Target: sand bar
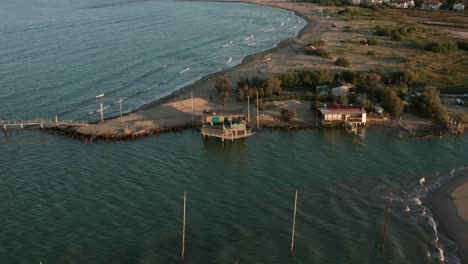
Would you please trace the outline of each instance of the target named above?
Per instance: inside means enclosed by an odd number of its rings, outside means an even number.
[[[458,254],[462,261],[462,263],[468,263],[468,168],[463,170],[454,171],[455,177],[439,188],[429,193],[428,198],[428,205],[432,212],[435,219],[439,224],[441,231],[457,244],[458,248]]]

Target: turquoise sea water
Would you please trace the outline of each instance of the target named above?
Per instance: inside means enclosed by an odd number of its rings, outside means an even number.
[[[390,130],[368,127],[364,136],[349,136],[343,130],[284,132],[261,132],[245,141],[221,144],[217,141],[203,141],[200,135],[191,131],[148,138],[132,142],[101,142],[89,144],[64,137],[33,132],[0,138],[2,173],[0,179],[0,195],[2,216],[0,220],[0,263],[143,263],[175,263],[180,258],[183,198],[183,192],[187,191],[187,234],[186,263],[233,263],[236,257],[240,263],[441,263],[439,248],[443,249],[446,263],[457,263],[452,250],[445,248],[449,243],[439,234],[439,243],[435,242],[436,234],[431,224],[430,212],[420,205],[417,198],[423,197],[426,191],[418,182],[424,176],[430,189],[447,179],[451,169],[468,162],[468,138],[447,138],[443,140],[402,141],[392,137]],[[295,188],[299,190],[295,258],[288,258]],[[383,254],[379,249],[385,215],[387,190],[393,191],[388,238]]]
[[[50,118],[58,114],[62,119],[98,120],[98,104],[95,99],[96,95],[105,93],[106,114],[115,115],[119,112],[118,96],[125,97],[124,110],[129,111],[170,93],[210,73],[239,64],[245,56],[271,48],[279,42],[296,35],[305,24],[304,20],[287,11],[238,3],[206,3],[183,1],[151,1],[93,0],[67,1],[23,0],[18,1],[0,0],[0,85],[1,119],[21,119]]]
[[[263,131],[246,140],[232,143],[202,140],[200,135],[191,131],[146,138],[132,142],[97,142],[89,144],[65,137],[30,131],[0,137],[0,263],[177,263],[181,253],[183,191],[188,193],[186,263],[255,263],[442,263],[459,263],[454,254],[454,245],[437,232],[429,210],[420,205],[428,188],[434,188],[448,179],[451,170],[468,164],[468,138],[448,137],[442,140],[400,141],[388,129],[372,127],[359,136],[351,136],[340,130],[283,132]],[[127,97],[125,104],[130,110],[161,96],[208,73],[227,67],[228,57],[236,64],[246,55],[272,47],[279,41],[296,33],[304,23],[290,12],[266,7],[229,3],[195,3],[164,1],[70,1],[0,0],[0,119],[14,119],[48,117],[57,113],[65,118],[94,119],[97,106],[94,96],[105,91],[109,112],[118,110],[115,103],[120,95]],[[297,188],[299,192],[295,257],[288,257],[291,234],[294,192]],[[386,192],[393,192],[388,238],[383,253],[379,249],[385,216]],[[421,177],[426,177],[426,188],[418,184]]]

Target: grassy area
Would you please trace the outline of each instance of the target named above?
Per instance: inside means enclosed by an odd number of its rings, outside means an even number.
[[[452,29],[463,28],[468,20],[468,15],[449,12],[430,12],[418,10],[389,9],[350,7],[331,7],[326,10],[347,21],[346,26],[342,31],[340,41],[334,45],[329,45],[326,50],[334,58],[341,57],[346,58],[350,61],[353,68],[363,70],[375,66],[381,66],[390,71],[406,68],[423,71],[428,76],[431,85],[438,87],[457,86],[461,87],[465,85],[466,89],[460,88],[464,93],[468,92],[468,51],[456,49],[445,52],[438,52],[426,51],[425,48],[429,43],[439,41],[454,42],[464,39],[455,34],[451,34],[443,29],[428,23],[428,21],[452,25]],[[377,41],[377,45],[366,45],[365,41],[371,38]]]

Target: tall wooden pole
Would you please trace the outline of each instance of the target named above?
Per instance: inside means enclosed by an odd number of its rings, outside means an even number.
[[[184,261],[185,251],[185,235],[186,217],[186,192],[184,192],[184,204],[183,221],[183,229],[182,246],[182,261]]]
[[[290,255],[292,258],[293,254],[294,246],[295,230],[296,216],[297,206],[297,202],[298,192],[296,189],[295,196],[294,213],[293,222],[292,233],[292,237],[290,251]]]
[[[120,111],[120,118],[122,123],[123,123],[123,119],[122,106],[122,99],[123,98],[119,97]]]
[[[193,90],[191,93],[191,98],[192,114],[192,129],[194,126],[194,105]]]
[[[384,245],[386,238],[387,231],[387,227],[389,219],[389,213],[391,202],[392,193],[390,192],[388,192],[388,199],[386,213],[386,217],[384,226],[383,237],[381,247],[382,251],[384,249]]]
[[[247,119],[247,123],[249,123],[250,119],[250,105],[249,96],[247,96],[248,102],[248,107],[247,111],[248,109]]]
[[[318,127],[318,99],[319,95],[318,93],[318,89],[316,86],[316,109],[315,113],[316,111],[315,119],[316,127]]]
[[[103,102],[101,98],[100,103],[100,109],[101,123],[105,122],[104,121],[104,115]]]
[[[257,121],[256,119],[257,123],[257,130],[259,127],[259,102],[258,95],[258,91],[257,89],[256,96],[256,102],[257,100],[256,110],[257,118],[256,116]]]

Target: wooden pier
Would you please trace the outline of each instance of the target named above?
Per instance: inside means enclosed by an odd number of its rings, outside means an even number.
[[[35,128],[44,129],[53,127],[57,128],[64,127],[89,126],[89,123],[83,121],[61,120],[56,116],[55,119],[45,119],[23,120],[0,120],[0,125],[3,129],[6,134],[8,129],[17,128],[24,130],[26,127],[31,128]]]

